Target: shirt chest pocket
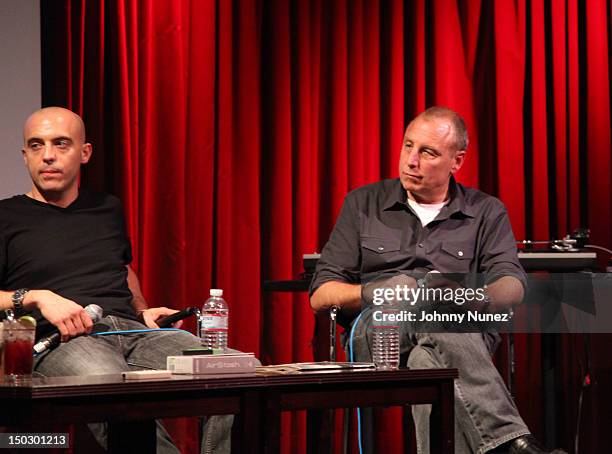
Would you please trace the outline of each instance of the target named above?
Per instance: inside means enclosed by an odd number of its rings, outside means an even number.
[[[390,264],[401,259],[401,240],[398,238],[362,237],[360,238],[362,258],[362,272],[368,272],[382,270],[389,267]]]
[[[441,272],[452,273],[470,273],[474,256],[474,244],[469,242],[442,242],[439,252],[433,252],[434,257],[432,257],[436,263],[436,269]]]

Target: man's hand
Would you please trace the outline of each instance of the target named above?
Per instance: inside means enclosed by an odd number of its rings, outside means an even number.
[[[172,309],[165,307],[155,307],[157,308],[152,308],[141,311],[141,316],[145,325],[150,328],[159,328],[156,322],[161,319],[180,311]],[[180,320],[171,325],[175,328],[180,328],[182,325],[184,321]]]
[[[428,288],[443,288],[458,289],[463,287],[460,281],[465,276],[461,274],[445,273],[441,273],[435,270],[429,272],[424,276],[425,286]]]
[[[391,289],[395,290],[399,286],[401,290],[405,287],[410,288],[417,288],[417,282],[414,277],[400,273],[389,277],[389,276],[380,278],[362,285],[361,289],[362,309],[372,304],[377,290],[380,294],[375,296],[382,297],[384,297],[383,294],[386,289]]]
[[[35,305],[41,312],[42,316],[46,319],[58,329],[61,335],[62,341],[66,341],[73,337],[90,332],[93,325],[91,318],[80,305],[55,293],[48,290],[31,290],[26,295],[24,299],[24,306],[31,306]]]

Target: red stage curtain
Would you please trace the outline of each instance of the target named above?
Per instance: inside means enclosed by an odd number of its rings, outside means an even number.
[[[137,270],[150,303],[179,308],[204,302],[210,287],[223,287],[231,308],[230,339],[232,346],[257,353],[265,363],[310,360],[313,318],[304,294],[261,295],[262,279],[292,279],[302,271],[300,255],[322,249],[346,193],[357,186],[395,175],[404,126],[416,114],[432,104],[448,105],[466,118],[471,138],[467,161],[458,179],[500,197],[508,208],[517,239],[556,239],[580,225],[592,228],[592,242],[610,247],[612,234],[610,136],[610,4],[604,0],[490,1],[275,0],[265,1],[42,0],[43,103],[64,105],[83,114],[95,152],[84,178],[85,184],[119,194],[124,202]],[[517,402],[536,433],[541,430],[538,395],[539,337],[517,336]],[[303,414],[285,418],[283,449],[288,452],[303,452]],[[394,417],[380,425],[388,435],[379,440],[380,448],[399,448],[400,421]],[[193,438],[184,443],[194,450]]]

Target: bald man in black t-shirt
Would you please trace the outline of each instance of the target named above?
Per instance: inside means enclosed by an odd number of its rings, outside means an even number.
[[[0,201],[0,309],[11,309],[18,315],[32,313],[39,321],[39,336],[57,327],[64,341],[56,348],[46,352],[36,359],[35,371],[46,376],[113,374],[135,369],[166,369],[166,356],[181,354],[184,349],[201,346],[199,339],[186,331],[147,331],[158,327],[156,321],[177,311],[165,307],[149,308],[142,294],[137,277],[130,267],[131,249],[126,233],[122,207],[118,199],[110,195],[90,193],[79,189],[80,166],[89,162],[93,147],[85,141],[85,127],[80,117],[67,109],[52,107],[34,112],[25,123],[23,157],[32,181],[32,188],[28,193]],[[229,451],[230,417],[212,417],[204,432],[208,444],[219,451]],[[84,307],[90,304],[98,304],[105,312],[95,331],[146,331],[138,333],[89,336],[94,326]],[[158,423],[158,452],[178,452],[163,427]],[[106,446],[106,432],[104,424],[91,424],[91,430],[102,445]]]

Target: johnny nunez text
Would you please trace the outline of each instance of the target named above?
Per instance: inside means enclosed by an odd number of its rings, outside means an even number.
[[[473,310],[462,313],[446,313],[435,311],[430,312],[422,311],[419,313],[403,310],[399,311],[387,310],[373,310],[373,320],[376,322],[450,322],[463,323],[464,321],[483,322],[509,322],[511,317],[509,313],[485,313]]]

